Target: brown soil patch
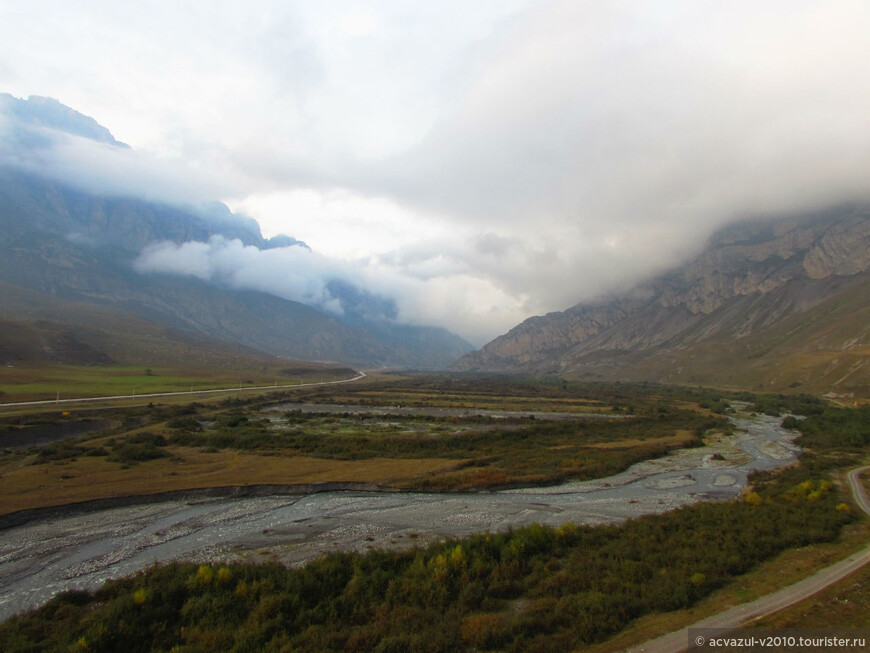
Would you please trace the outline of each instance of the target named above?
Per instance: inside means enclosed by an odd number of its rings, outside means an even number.
[[[456,468],[466,462],[454,459],[396,459],[378,458],[348,461],[284,455],[269,456],[230,451],[207,453],[188,448],[169,449],[180,460],[162,459],[144,462],[123,470],[119,464],[99,458],[84,457],[64,462],[35,465],[7,465],[0,469],[0,515],[24,509],[58,505],[95,499],[212,487],[330,482],[361,482],[385,485],[401,484],[419,477]]]

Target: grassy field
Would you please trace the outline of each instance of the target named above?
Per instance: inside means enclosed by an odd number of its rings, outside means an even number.
[[[170,457],[144,461],[132,467],[99,457],[83,457],[34,466],[25,460],[0,467],[1,514],[32,508],[66,504],[88,500],[201,488],[266,484],[303,484],[325,482],[358,482],[390,485],[408,483],[420,476],[441,473],[461,465],[462,461],[433,458],[411,460],[374,458],[358,461],[334,460],[304,456],[267,456],[235,451],[204,452],[193,448],[171,447]]]
[[[249,363],[243,366],[219,366],[175,369],[171,368],[148,368],[140,366],[77,366],[73,365],[21,366],[0,368],[0,411],[3,403],[118,395],[130,397],[151,393],[172,392],[226,388],[277,385],[290,385],[305,382],[332,380],[352,376],[353,371],[345,367],[319,365],[301,362],[284,362],[271,360],[256,364]]]
[[[660,456],[675,448],[698,445],[704,430],[727,427],[725,421],[697,405],[678,407],[663,404],[658,397],[637,397],[629,404],[621,387],[588,399],[578,389],[539,383],[525,398],[521,395],[527,384],[443,388],[427,377],[398,378],[390,377],[346,385],[308,387],[248,397],[231,397],[203,402],[155,402],[127,408],[40,410],[0,418],[0,443],[4,432],[20,438],[98,421],[104,427],[75,439],[46,443],[35,449],[10,449],[0,456],[0,513],[87,500],[212,486],[307,483],[320,481],[364,482],[406,489],[449,491],[556,483],[571,479],[590,479],[619,472],[635,462]],[[558,411],[577,416],[555,420],[535,419],[520,413],[507,419],[487,416],[335,414],[269,411],[269,406],[282,401],[352,403],[364,410],[376,403],[463,408],[473,406],[539,412]],[[115,370],[125,383],[144,378],[135,370]],[[583,418],[588,411],[616,411],[613,418]]]

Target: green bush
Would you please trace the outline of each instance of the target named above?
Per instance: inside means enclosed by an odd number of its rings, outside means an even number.
[[[130,578],[109,582],[95,593],[73,592],[59,595],[43,608],[0,624],[0,649],[10,652],[36,650],[65,651],[84,638],[91,651],[216,650],[336,650],[484,651],[570,650],[611,637],[634,619],[648,613],[686,608],[736,576],[785,549],[833,539],[852,517],[840,508],[834,485],[822,478],[808,480],[800,467],[759,475],[752,479],[763,502],[700,503],[668,513],[639,518],[620,526],[566,526],[556,529],[535,525],[497,534],[482,534],[403,552],[373,551],[363,555],[340,553],[327,555],[298,570],[272,564],[217,567],[176,563],[153,567]]]

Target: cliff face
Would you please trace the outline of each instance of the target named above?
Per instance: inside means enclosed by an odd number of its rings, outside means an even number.
[[[870,207],[842,209],[812,216],[734,225],[713,236],[706,249],[691,263],[639,286],[626,295],[572,307],[566,311],[531,318],[479,350],[460,359],[453,368],[462,371],[517,371],[559,374],[570,377],[722,384],[771,389],[793,386],[844,394],[863,393],[870,382],[870,367],[867,363],[870,302],[867,283],[870,267]],[[841,381],[823,371],[832,364],[835,369],[848,357],[849,373]],[[788,372],[799,360],[816,362]],[[762,354],[762,341],[770,343]]]

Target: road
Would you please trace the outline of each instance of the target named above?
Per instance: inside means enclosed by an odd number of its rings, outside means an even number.
[[[113,400],[147,399],[162,397],[173,397],[189,395],[198,395],[228,393],[244,391],[271,391],[304,387],[349,383],[366,377],[365,372],[359,371],[355,376],[347,379],[286,385],[246,386],[235,386],[231,388],[206,390],[179,391],[154,393],[76,398],[4,403],[0,403],[0,408],[29,406],[70,404],[80,402],[89,402]]]
[[[870,562],[870,545],[867,547],[797,583],[748,603],[741,604],[675,632],[626,650],[626,653],[680,653],[689,649],[689,629],[736,629],[795,604],[841,580]],[[869,465],[849,471],[848,478],[854,498],[861,509],[870,515],[870,501],[860,479],[860,475],[870,469]]]

